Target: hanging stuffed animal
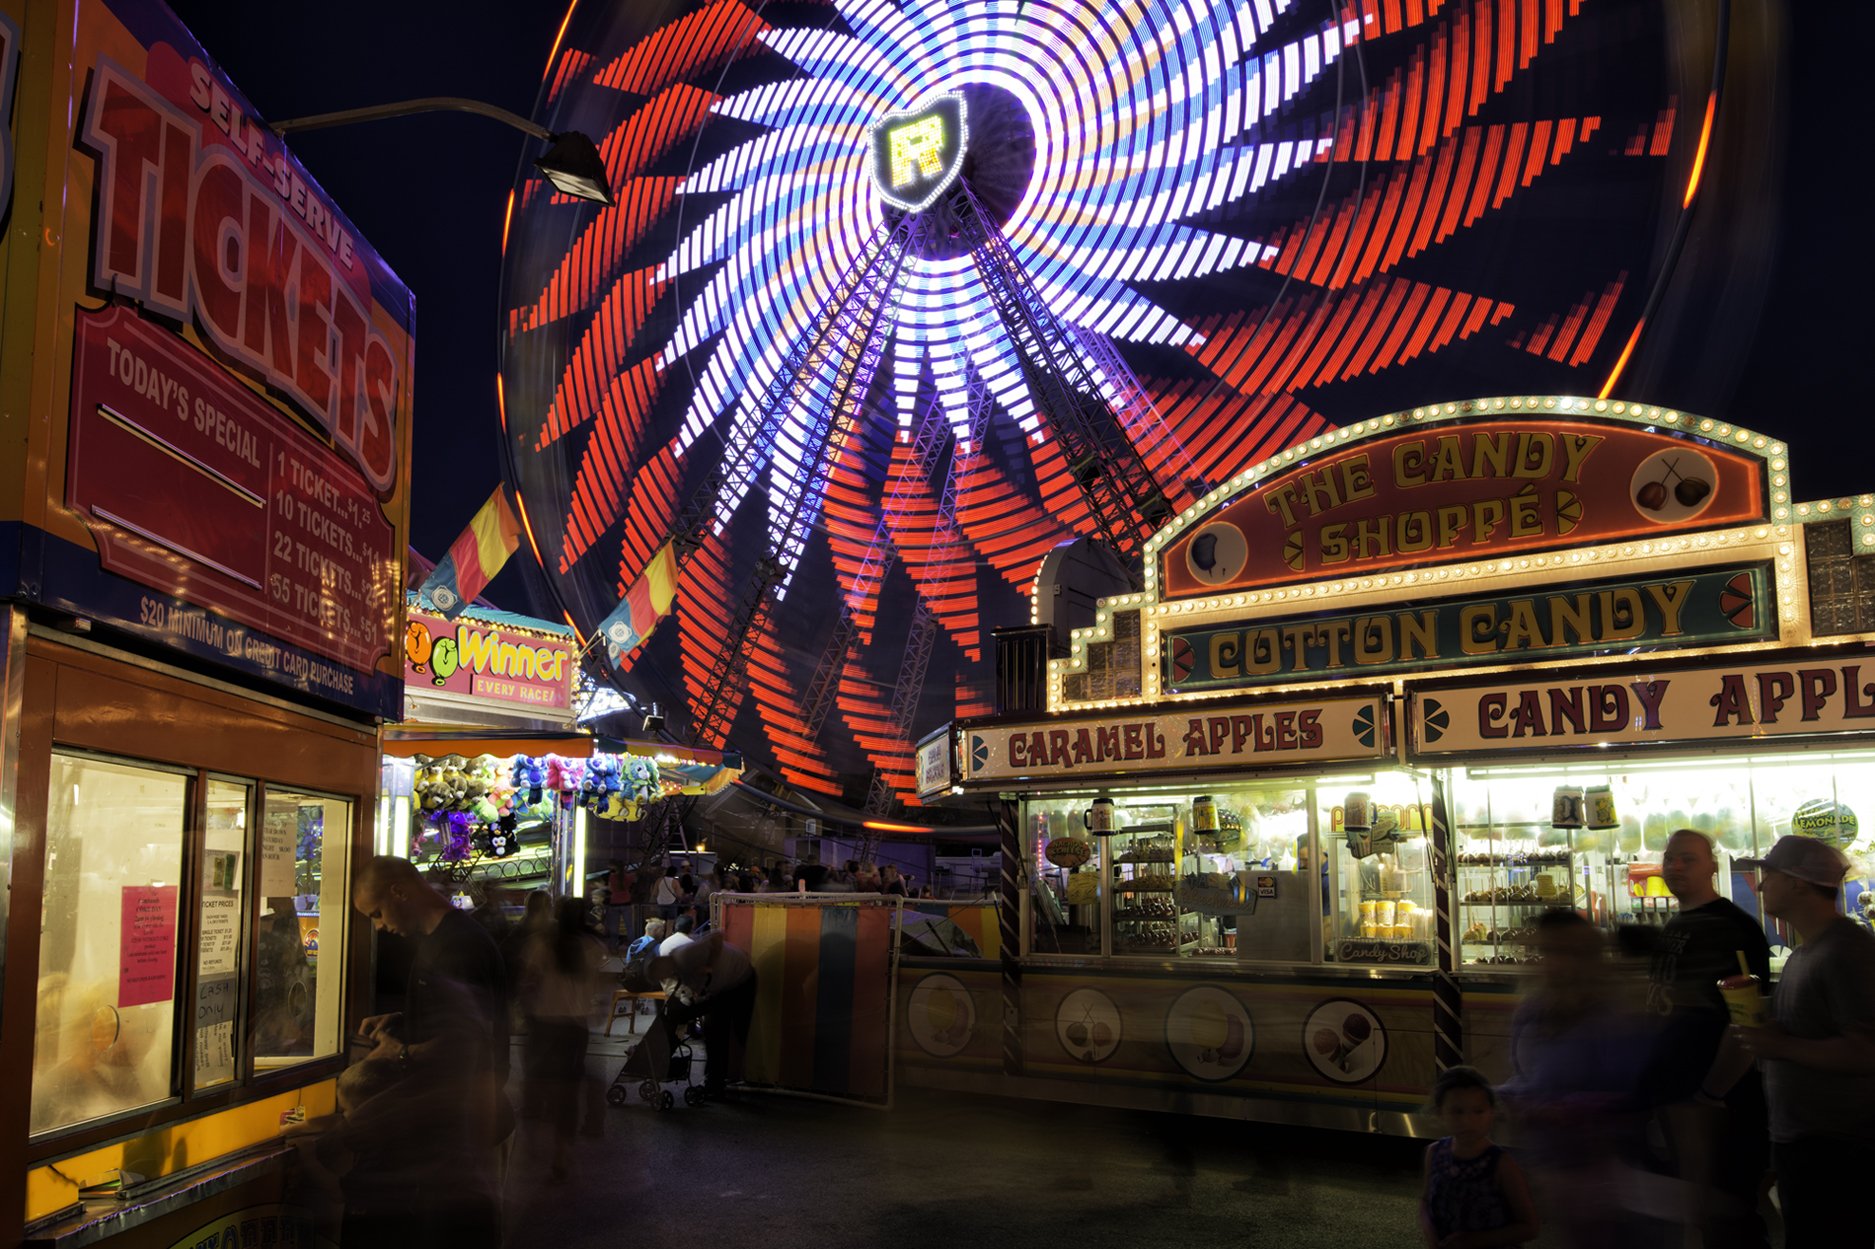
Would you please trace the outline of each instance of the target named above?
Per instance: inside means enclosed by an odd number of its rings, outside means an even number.
[[[648,803],[659,795],[659,776],[656,763],[651,759],[635,755],[625,756],[624,769],[624,787],[629,790],[632,799],[638,803]]]
[[[561,806],[569,810],[573,807],[583,786],[585,771],[584,761],[564,758],[556,755],[549,755],[544,759],[545,787],[553,793]]]
[[[514,761],[511,777],[512,787],[529,795],[527,801],[534,803],[540,802],[546,783],[546,769],[541,758],[521,756]]]

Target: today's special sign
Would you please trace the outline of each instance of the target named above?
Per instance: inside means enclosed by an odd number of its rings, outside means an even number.
[[[1416,755],[1476,753],[1516,748],[1760,738],[1875,729],[1875,663],[1816,661],[1583,677],[1559,673],[1552,681],[1415,691],[1411,696],[1412,749]]]

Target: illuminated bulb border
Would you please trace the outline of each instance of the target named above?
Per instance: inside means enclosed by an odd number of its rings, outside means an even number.
[[[1760,649],[1789,644],[1808,629],[1807,603],[1799,602],[1793,520],[1801,522],[1848,514],[1854,525],[1856,549],[1875,553],[1875,495],[1791,505],[1786,444],[1738,426],[1656,406],[1569,396],[1511,396],[1448,403],[1389,414],[1327,432],[1249,468],[1208,493],[1147,542],[1144,552],[1146,590],[1101,600],[1093,626],[1073,631],[1068,658],[1048,661],[1047,700],[1049,712],[1140,706],[1165,701],[1159,667],[1162,622],[1177,616],[1179,627],[1206,624],[1217,618],[1243,619],[1241,612],[1280,603],[1308,605],[1330,597],[1392,589],[1419,588],[1543,571],[1601,567],[1771,543],[1781,626],[1779,640],[1735,649]],[[1479,414],[1533,412],[1585,416],[1683,432],[1757,456],[1766,462],[1770,485],[1771,521],[1724,530],[1518,555],[1164,603],[1157,601],[1157,553],[1200,519],[1259,480],[1318,454],[1416,425],[1445,423]],[[1063,694],[1065,676],[1086,673],[1090,648],[1112,642],[1115,612],[1141,611],[1141,694],[1135,698],[1067,701]],[[1172,702],[1202,701],[1242,695],[1241,689],[1177,695]],[[1355,678],[1294,685],[1322,689],[1372,682]],[[1039,581],[1031,581],[1031,623],[1039,623]]]

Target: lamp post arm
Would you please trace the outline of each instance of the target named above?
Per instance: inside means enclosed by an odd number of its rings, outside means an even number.
[[[269,127],[276,135],[439,111],[463,111],[491,118],[540,139],[554,139],[554,134],[545,128],[517,114],[489,103],[461,97],[430,97],[400,102],[345,110],[271,122]]]

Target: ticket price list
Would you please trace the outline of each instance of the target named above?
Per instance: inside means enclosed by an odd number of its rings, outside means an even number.
[[[377,640],[384,636],[387,590],[376,570],[392,567],[389,551],[371,539],[380,535],[388,539],[388,528],[364,487],[344,480],[328,463],[317,463],[289,446],[276,450],[273,462],[266,592],[275,609],[317,630],[318,648],[361,668],[369,665]]]

